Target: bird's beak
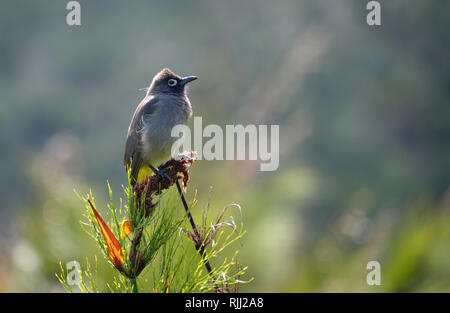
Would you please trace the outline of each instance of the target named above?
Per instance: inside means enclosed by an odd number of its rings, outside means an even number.
[[[185,76],[187,77],[183,77],[181,81],[181,84],[184,85],[188,83],[197,79],[199,77],[195,76]]]

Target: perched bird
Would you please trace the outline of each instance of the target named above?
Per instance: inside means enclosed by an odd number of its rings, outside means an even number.
[[[131,180],[133,185],[137,182],[141,182],[147,175],[151,175],[153,170],[156,174],[163,175],[155,167],[170,159],[172,145],[177,138],[171,137],[171,131],[174,126],[181,124],[186,124],[188,119],[192,114],[192,108],[186,92],[186,84],[196,79],[196,76],[192,76],[180,77],[167,68],[165,68],[155,75],[148,89],[145,97],[136,108],[129,127],[125,146],[124,163],[127,169],[131,168]]]

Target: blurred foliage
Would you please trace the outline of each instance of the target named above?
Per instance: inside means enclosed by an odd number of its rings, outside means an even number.
[[[3,195],[0,199],[0,291],[63,291],[53,274],[59,269],[58,261],[85,260],[85,256],[95,254],[95,247],[79,226],[82,209],[72,190],[85,194],[91,185],[95,194],[102,194],[107,179],[115,191],[127,181],[122,159],[125,136],[133,111],[144,94],[137,89],[147,86],[155,73],[166,66],[181,74],[196,74],[200,79],[191,85],[189,93],[195,115],[202,116],[204,124],[280,124],[280,168],[274,172],[259,172],[259,163],[252,161],[199,161],[191,172],[190,199],[198,189],[200,206],[212,196],[213,210],[220,210],[232,201],[242,206],[247,235],[242,242],[242,263],[249,265],[249,275],[256,278],[244,291],[450,291],[450,253],[446,248],[449,242],[450,120],[450,41],[450,2],[436,0],[382,1],[382,26],[369,28],[366,23],[366,1],[309,0],[305,1],[169,1],[82,1],[82,26],[70,27],[65,24],[65,2],[16,0],[1,3],[0,35],[0,144],[5,148],[0,157],[0,185]],[[382,285],[374,288],[366,284],[366,265],[371,259],[381,262]],[[105,207],[107,200],[97,198],[98,207]],[[99,271],[111,271],[108,267],[99,265]]]
[[[229,209],[240,208],[235,204],[223,209],[219,216],[211,219],[208,215],[210,203],[204,208],[202,224],[196,224],[195,232],[188,220],[186,212],[177,211],[180,195],[172,189],[166,190],[182,172],[179,166],[186,167],[183,163],[177,163],[179,172],[172,171],[171,183],[165,183],[159,180],[154,183],[148,179],[135,189],[131,186],[124,188],[124,201],[121,197],[119,207],[114,204],[112,191],[108,185],[110,197],[108,222],[101,216],[95,207],[94,198],[92,194],[79,198],[83,201],[86,210],[85,221],[81,225],[97,244],[105,259],[116,271],[115,277],[99,277],[97,257],[95,257],[95,267],[91,265],[87,257],[85,270],[73,268],[71,264],[60,264],[60,270],[56,275],[62,286],[69,292],[95,293],[100,292],[157,292],[161,293],[236,292],[243,283],[249,283],[251,279],[244,280],[246,268],[236,261],[239,250],[229,247],[241,240],[245,233],[242,223],[238,224]],[[222,252],[230,249],[234,250],[232,258],[221,257]],[[191,211],[196,205],[195,198],[189,207]],[[127,221],[129,229],[125,231],[123,221]],[[98,283],[99,278],[106,282],[103,286]],[[78,274],[79,283],[74,283]]]

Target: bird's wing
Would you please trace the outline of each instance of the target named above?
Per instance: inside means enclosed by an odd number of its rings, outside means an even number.
[[[149,115],[153,114],[156,108],[156,105],[158,101],[156,97],[151,96],[143,99],[137,108],[134,114],[129,127],[125,147],[124,160],[124,164],[127,169],[127,171],[131,164],[131,173],[132,183],[136,182],[140,168],[141,168],[144,162],[142,151],[142,146],[141,142],[142,130],[144,126],[144,119]]]

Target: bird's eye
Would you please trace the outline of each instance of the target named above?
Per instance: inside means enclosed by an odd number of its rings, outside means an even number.
[[[171,86],[172,87],[177,85],[177,80],[175,79],[169,79],[168,82],[168,86]]]

